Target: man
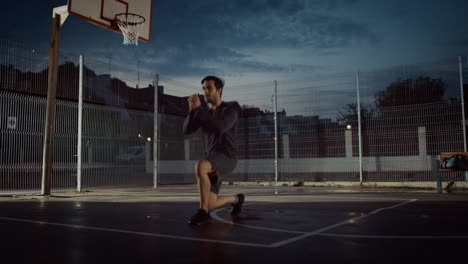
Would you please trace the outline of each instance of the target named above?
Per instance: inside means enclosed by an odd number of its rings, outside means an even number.
[[[190,134],[202,128],[203,135],[206,149],[205,158],[196,162],[195,171],[200,197],[200,203],[199,210],[189,219],[189,224],[194,225],[199,225],[210,220],[209,212],[214,209],[230,203],[233,207],[231,214],[233,216],[238,216],[241,211],[245,198],[243,194],[239,194],[232,196],[220,196],[219,192],[222,182],[222,177],[227,174],[232,172],[237,164],[236,141],[236,132],[241,111],[240,105],[236,102],[223,102],[221,98],[224,86],[224,82],[220,78],[213,76],[206,76],[201,82],[204,94],[205,100],[201,99],[199,95],[195,94],[188,98],[189,108],[189,113],[184,123],[183,128],[184,135]]]

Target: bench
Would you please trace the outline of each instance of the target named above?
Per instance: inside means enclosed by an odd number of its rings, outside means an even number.
[[[468,171],[468,166],[465,168],[443,168],[444,161],[449,158],[456,155],[460,155],[468,157],[468,152],[440,152],[440,157],[437,161],[437,188],[437,192],[440,193],[442,192],[442,179],[440,171],[441,172],[447,172],[464,171]],[[449,188],[453,183],[450,183],[447,187],[448,190]]]

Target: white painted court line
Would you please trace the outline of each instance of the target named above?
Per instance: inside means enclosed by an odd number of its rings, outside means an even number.
[[[355,238],[378,239],[420,239],[422,240],[427,239],[431,239],[435,240],[440,239],[468,239],[468,235],[466,236],[455,236],[451,235],[441,236],[422,236],[400,235],[354,235],[348,234],[326,233],[316,233],[317,236],[335,237],[344,238]],[[261,230],[294,234],[307,234],[311,232],[287,230],[283,229],[271,228],[241,224],[232,221],[226,220],[218,216],[218,212],[229,209],[228,207],[215,209],[210,215],[216,220],[223,223],[239,226],[254,229]],[[395,205],[390,207],[380,208],[364,216],[368,216],[372,214],[375,214],[383,210],[392,209],[410,202],[417,201],[412,199],[411,201],[405,201],[404,203]],[[247,205],[262,204],[266,204],[264,203],[248,203]],[[359,218],[355,218],[350,220],[345,220],[348,222]],[[363,219],[363,216],[359,217]]]
[[[442,236],[407,236],[385,235],[354,235],[342,234],[326,233],[317,234],[320,236],[334,237],[345,238],[358,238],[379,239],[468,239],[468,236],[446,236],[448,235]]]
[[[417,199],[411,199],[413,200],[406,201],[393,206],[386,207],[377,209],[367,214],[340,222],[329,226],[318,229],[314,231],[305,233],[305,234],[281,241],[274,243],[269,246],[273,247],[278,247],[286,245],[294,242],[300,240],[313,236],[317,235],[331,229],[362,219],[373,215],[381,211],[386,210],[393,209],[407,204],[413,202],[417,201]]]
[[[211,214],[212,218],[220,222],[233,225],[254,229],[267,231],[278,232],[294,234],[303,234],[307,232],[280,229],[274,228],[270,228],[258,226],[256,226],[241,224],[226,220],[218,216],[217,213],[224,210],[226,210],[229,208],[220,208],[211,212]],[[261,204],[265,204],[263,203],[251,203],[243,205]]]
[[[302,231],[290,230],[274,228],[270,228],[266,227],[249,225],[243,224],[238,223],[224,219],[219,216],[218,217],[218,212],[229,209],[229,207],[225,207],[214,210],[211,213],[212,218],[220,222],[233,225],[254,229],[267,231],[278,232],[294,234],[307,234],[311,232]],[[245,206],[249,205],[262,204],[275,204],[279,202],[275,202],[273,203],[247,203],[243,205]],[[382,209],[377,209],[374,213],[375,213],[379,212],[377,210],[380,210],[385,208],[380,208]],[[394,207],[389,207],[385,209],[390,209]],[[347,220],[345,221],[349,221],[351,220]],[[398,200],[401,201],[401,199]]]
[[[202,242],[206,242],[232,245],[253,247],[262,248],[270,248],[270,245],[253,243],[247,243],[232,241],[221,240],[207,239],[179,236],[162,234],[132,231],[116,229],[105,228],[77,225],[50,222],[21,219],[4,217],[0,217],[0,220],[19,222],[39,224],[54,226],[65,227],[79,229],[111,232],[125,234],[146,236],[151,237],[168,238],[173,239],[193,241]]]

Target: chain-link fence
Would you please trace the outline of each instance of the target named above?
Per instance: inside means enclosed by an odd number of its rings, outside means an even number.
[[[235,86],[227,84],[223,92],[223,101],[239,101],[243,109],[237,131],[238,165],[226,181],[435,181],[434,162],[441,151],[466,151],[466,126],[463,116],[463,89],[467,87],[463,80],[468,70],[466,58],[462,57],[424,64],[400,66],[386,69],[314,76],[290,80],[261,82]],[[190,84],[154,74],[119,66],[85,57],[82,69],[82,82],[83,104],[79,103],[80,68],[78,57],[61,55],[59,67],[52,184],[53,190],[83,188],[87,189],[102,186],[120,186],[195,183],[194,163],[204,156],[204,142],[200,130],[191,135],[183,135],[182,124],[188,111],[187,96],[202,92],[200,84]],[[27,45],[0,39],[0,191],[35,191],[40,189],[41,180],[45,111],[45,98],[47,94],[48,52],[34,49]],[[446,180],[465,180],[464,173],[444,173]],[[78,153],[78,130],[81,126],[81,152]],[[80,127],[78,116],[79,108],[83,113]]]

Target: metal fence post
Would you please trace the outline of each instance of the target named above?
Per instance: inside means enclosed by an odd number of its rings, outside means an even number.
[[[441,165],[440,160],[440,156],[438,155],[436,155],[435,165],[436,179],[436,189],[438,194],[442,193],[442,179],[440,169]]]
[[[362,185],[363,180],[363,176],[362,161],[363,157],[362,156],[362,133],[361,114],[360,94],[360,93],[359,70],[357,70],[356,73],[356,85],[357,101],[357,105],[358,125],[358,130],[359,158],[359,168],[360,182]]]
[[[460,89],[461,98],[462,118],[462,122],[463,136],[464,150],[466,153],[467,149],[466,132],[465,107],[464,96],[463,85],[464,87],[463,77],[463,69],[462,58],[463,57],[459,56],[459,69]],[[468,181],[468,172],[465,172],[465,181]]]
[[[156,74],[156,78],[154,88],[155,89],[154,94],[154,127],[153,132],[154,130],[153,141],[153,188],[157,188],[158,184],[158,153],[159,135],[159,131],[158,133],[159,127],[159,116],[158,112],[159,106],[158,106],[159,84],[159,74]]]
[[[43,155],[42,180],[41,183],[41,195],[50,195],[51,191],[51,181],[53,166],[53,148],[54,128],[55,122],[56,100],[57,82],[59,58],[60,37],[61,21],[61,15],[54,12],[51,43],[49,59],[48,86],[47,97],[46,114],[44,138]]]
[[[275,169],[275,186],[277,185],[278,181],[278,124],[277,119],[278,121],[277,110],[277,82],[275,79],[274,83],[275,87],[274,88],[274,133],[275,154],[275,163],[274,161]]]
[[[80,192],[82,191],[82,184],[81,180],[82,172],[82,121],[83,99],[83,82],[84,78],[83,73],[83,55],[80,55],[79,60],[79,80],[78,113],[78,134],[77,139],[78,137],[77,150],[77,191]]]

